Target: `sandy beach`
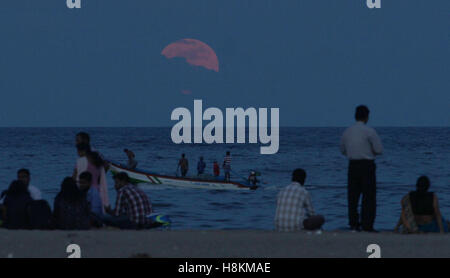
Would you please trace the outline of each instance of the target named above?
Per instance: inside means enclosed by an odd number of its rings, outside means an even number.
[[[66,249],[68,245],[74,243],[80,245],[82,258],[126,258],[138,254],[144,254],[153,258],[306,258],[366,258],[370,255],[366,251],[368,244],[378,244],[381,249],[381,257],[450,257],[450,235],[429,234],[423,235],[403,235],[385,232],[376,234],[370,233],[356,233],[337,231],[329,231],[318,234],[309,232],[281,233],[272,231],[250,230],[230,230],[144,231],[96,230],[88,231],[29,231],[0,229],[0,258],[64,258],[68,256]]]

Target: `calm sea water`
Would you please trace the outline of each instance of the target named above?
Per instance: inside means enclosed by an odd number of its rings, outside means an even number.
[[[180,153],[186,153],[193,172],[199,156],[204,156],[207,163],[207,171],[211,172],[214,158],[221,162],[226,151],[230,150],[233,158],[232,165],[234,179],[238,180],[248,175],[249,168],[259,170],[265,183],[261,189],[247,192],[173,188],[169,187],[140,186],[149,196],[156,211],[170,215],[173,221],[172,229],[272,229],[278,191],[289,183],[292,170],[299,166],[307,171],[307,186],[311,193],[316,211],[326,217],[325,229],[341,229],[347,227],[346,185],[347,161],[339,152],[339,140],[344,128],[281,128],[280,133],[280,149],[276,155],[260,155],[258,144],[202,144],[178,145],[171,143],[170,128],[0,128],[0,155],[0,190],[6,189],[15,176],[18,169],[24,167],[29,168],[32,174],[32,184],[42,190],[43,196],[51,205],[64,177],[71,175],[77,158],[74,140],[75,134],[82,130],[90,133],[93,147],[98,150],[107,158],[125,163],[126,157],[122,150],[127,147],[135,152],[140,168],[166,174],[174,174]],[[417,177],[424,174],[428,175],[432,182],[431,190],[437,193],[443,215],[450,219],[450,128],[377,128],[385,148],[385,153],[377,159],[377,172],[378,184],[376,229],[393,229],[400,214],[400,198],[413,188]],[[110,174],[108,174],[110,198],[113,202],[116,196]]]

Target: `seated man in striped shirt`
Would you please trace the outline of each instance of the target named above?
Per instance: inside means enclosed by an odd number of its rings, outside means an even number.
[[[115,188],[117,192],[116,205],[115,209],[113,210],[109,207],[105,207],[105,211],[114,217],[104,219],[105,224],[125,229],[139,229],[148,228],[150,224],[150,220],[146,217],[152,213],[152,209],[150,201],[147,195],[135,185],[131,184],[129,176],[124,172],[120,172],[114,176]]]
[[[311,196],[304,186],[306,176],[306,172],[302,169],[297,169],[293,172],[292,183],[280,191],[277,198],[277,206],[275,220],[275,227],[277,231],[298,231],[303,229],[310,230],[316,230],[321,228],[325,221],[323,216],[319,215],[315,215],[311,200]]]

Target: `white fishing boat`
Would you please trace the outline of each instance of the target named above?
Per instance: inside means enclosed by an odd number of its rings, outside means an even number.
[[[213,189],[216,190],[252,190],[258,188],[258,186],[250,185],[234,181],[226,181],[219,179],[211,178],[189,177],[183,177],[163,175],[149,172],[138,169],[128,169],[124,166],[118,163],[113,162],[109,162],[110,167],[109,168],[113,175],[120,172],[124,172],[127,173],[134,183],[147,183],[155,185],[166,185],[185,188]]]

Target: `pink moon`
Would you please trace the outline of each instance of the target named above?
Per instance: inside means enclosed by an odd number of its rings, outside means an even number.
[[[212,48],[205,43],[195,39],[186,38],[172,43],[168,45],[162,50],[161,54],[170,59],[177,57],[185,58],[187,63],[196,66],[201,66],[209,70],[219,72],[219,62],[216,54]]]

